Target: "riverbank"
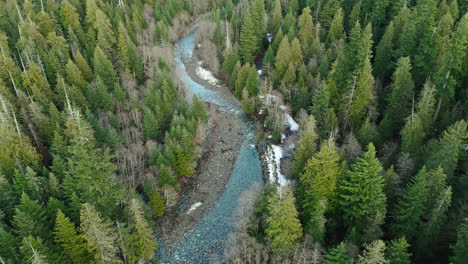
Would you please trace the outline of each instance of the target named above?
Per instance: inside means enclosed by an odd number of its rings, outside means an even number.
[[[176,205],[165,213],[163,217],[158,221],[158,239],[164,247],[163,255],[167,257],[173,254],[182,242],[188,241],[194,232],[198,231],[196,225],[200,225],[201,219],[216,209],[219,200],[226,195],[227,184],[233,184],[237,187],[243,184],[231,183],[231,177],[234,177],[234,170],[239,161],[239,155],[243,148],[255,148],[247,138],[253,137],[250,128],[246,127],[246,123],[241,116],[239,103],[230,92],[228,88],[219,81],[217,86],[197,75],[200,59],[196,48],[192,57],[183,57],[182,61],[184,68],[176,71],[180,79],[189,78],[210,91],[215,92],[221,104],[206,102],[209,121],[208,133],[202,156],[197,168],[197,174],[193,175],[181,191],[181,197]],[[233,199],[224,199],[223,207],[237,209],[238,195],[233,195]],[[233,224],[231,217],[221,214],[211,222],[221,223],[226,222],[227,225]],[[196,93],[191,89],[200,89],[193,87],[185,87],[187,94]],[[217,252],[222,251],[223,247],[218,244]],[[210,255],[210,252],[204,252],[204,255]],[[218,234],[226,233],[226,229]],[[180,263],[195,263],[190,261],[185,262]],[[260,165],[258,173],[261,174]],[[216,236],[218,232],[212,232]],[[200,243],[204,241],[200,237]]]

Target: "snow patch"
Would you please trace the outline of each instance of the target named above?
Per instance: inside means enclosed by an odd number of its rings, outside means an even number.
[[[271,33],[267,33],[267,38],[269,43],[273,42],[272,41],[272,34]]]
[[[199,65],[196,71],[197,75],[202,79],[208,82],[213,85],[218,85],[218,81],[216,77],[213,74],[213,73],[206,69],[202,67],[202,63],[200,60],[198,63]]]
[[[294,120],[289,114],[285,114],[286,116],[287,121],[289,125],[291,131],[294,131],[292,132],[298,131],[299,127],[299,124],[296,122]]]
[[[274,183],[275,182],[279,184],[280,186],[284,186],[289,184],[289,180],[286,179],[284,175],[281,174],[280,166],[281,162],[281,158],[283,157],[283,152],[281,146],[272,145],[271,146],[267,148],[267,151],[265,157],[268,166],[269,172],[269,178],[270,182]]]
[[[196,202],[198,203],[193,204],[189,209],[187,212],[187,214],[189,214],[194,210],[198,208],[198,207],[202,205],[202,203],[200,202]]]
[[[257,73],[260,77],[262,75],[262,71],[260,68],[258,71],[257,69]]]

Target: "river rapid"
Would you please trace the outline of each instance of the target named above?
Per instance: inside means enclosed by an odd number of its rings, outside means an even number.
[[[256,133],[254,124],[246,118],[239,107],[224,99],[216,92],[193,80],[187,72],[183,59],[192,57],[195,46],[194,40],[199,31],[194,31],[178,41],[176,45],[176,67],[178,76],[185,86],[187,97],[197,95],[204,101],[218,105],[222,111],[232,111],[241,122],[244,130],[242,147],[237,156],[234,169],[222,195],[217,202],[184,237],[170,254],[166,253],[162,244],[159,250],[160,263],[222,263],[227,238],[229,234],[236,231],[237,225],[241,219],[239,200],[245,192],[255,186],[260,189],[262,185],[262,168],[258,152],[255,146]]]

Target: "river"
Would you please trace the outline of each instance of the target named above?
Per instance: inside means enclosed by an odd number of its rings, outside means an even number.
[[[261,186],[262,180],[262,169],[259,155],[255,146],[256,131],[253,124],[246,118],[241,109],[237,106],[220,97],[217,93],[196,82],[190,77],[185,68],[183,60],[192,56],[195,46],[194,39],[199,31],[195,31],[176,42],[176,58],[175,58],[178,76],[185,86],[189,95],[196,95],[206,102],[217,104],[224,111],[231,111],[237,114],[235,116],[241,120],[244,127],[244,138],[242,146],[236,160],[234,169],[223,194],[218,201],[201,219],[192,230],[185,234],[184,238],[176,247],[170,255],[166,255],[164,251],[164,244],[160,248],[160,259],[161,263],[219,263],[223,261],[223,257],[225,246],[225,242],[229,234],[236,230],[236,224],[240,221],[240,216],[236,212],[239,204],[238,202],[243,193],[255,185]]]

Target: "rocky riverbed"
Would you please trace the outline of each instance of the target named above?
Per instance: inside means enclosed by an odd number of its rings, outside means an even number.
[[[219,82],[215,86],[214,82],[201,78],[197,75],[200,59],[194,49],[194,39],[196,31],[189,34],[178,42],[176,48],[176,60],[177,68],[176,72],[184,85],[188,99],[193,95],[197,95],[208,104],[209,112],[209,132],[205,146],[203,157],[199,164],[198,172],[184,188],[182,196],[175,208],[159,221],[160,259],[162,263],[218,263],[222,261],[225,243],[229,233],[234,232],[242,214],[238,214],[239,200],[243,197],[243,193],[253,187],[260,189],[262,180],[262,171],[259,156],[255,146],[256,128],[256,123],[250,121],[243,115],[238,102],[224,85]]]

